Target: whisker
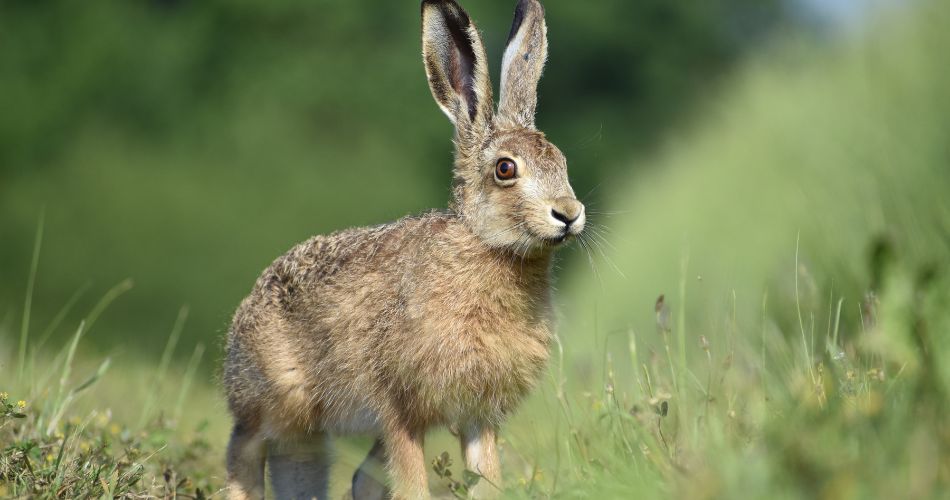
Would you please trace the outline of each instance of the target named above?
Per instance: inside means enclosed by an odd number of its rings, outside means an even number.
[[[597,278],[602,290],[604,289],[603,279],[598,270],[594,261],[592,253],[590,248],[583,233],[578,235],[578,241],[587,254],[589,263],[593,272]]]
[[[585,212],[589,215],[606,216],[608,217],[616,215],[623,215],[631,213],[631,211],[602,211],[586,209]]]
[[[588,193],[584,195],[581,199],[586,199],[590,197],[593,193],[603,185],[605,181],[601,181],[601,182],[594,186]],[[585,205],[588,205],[587,201],[586,203],[585,201]]]
[[[496,238],[506,233],[523,226],[527,222],[523,221],[512,225],[489,236],[484,239],[490,243]]]
[[[591,235],[608,247],[613,251],[617,251],[617,249],[610,241],[601,231],[605,230],[595,226],[591,228]]]
[[[626,279],[625,275],[616,263],[612,260],[604,248],[605,244],[615,251],[616,251],[612,244],[601,235],[595,231],[591,233],[590,242],[596,246],[602,258],[624,279]]]

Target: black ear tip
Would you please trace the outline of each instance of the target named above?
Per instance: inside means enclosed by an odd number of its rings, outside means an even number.
[[[526,11],[529,9],[534,8],[538,9],[540,14],[544,14],[545,10],[543,5],[540,0],[519,0],[517,7],[517,10]]]
[[[461,6],[454,0],[422,0],[421,5],[424,10],[427,7],[435,7],[444,10],[459,11],[464,12]]]
[[[531,0],[519,0],[516,7],[512,24],[506,44],[510,44],[512,40],[516,35],[524,21],[526,13],[530,7]]]
[[[446,19],[451,19],[455,20],[465,28],[471,23],[469,17],[464,9],[454,0],[422,0],[421,7],[423,15],[427,8],[437,8]]]
[[[424,13],[426,9],[432,7],[437,8],[444,3],[444,0],[421,0],[421,11]]]
[[[531,18],[544,20],[545,15],[545,11],[543,6],[539,0],[519,0],[515,10],[514,17],[507,43],[510,43],[517,33],[526,18],[530,14],[534,14]]]

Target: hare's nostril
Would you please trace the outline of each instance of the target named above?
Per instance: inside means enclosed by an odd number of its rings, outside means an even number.
[[[578,219],[578,215],[571,217],[561,212],[554,208],[551,208],[551,215],[557,220],[564,223],[568,227]]]

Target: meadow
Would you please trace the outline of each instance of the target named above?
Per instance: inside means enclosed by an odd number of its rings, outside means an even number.
[[[950,157],[950,70],[940,57],[950,52],[950,9],[944,3],[920,1],[912,9],[888,11],[828,45],[791,35],[750,57],[686,125],[664,135],[657,148],[634,169],[614,168],[596,189],[589,231],[558,264],[559,335],[547,376],[501,434],[505,498],[947,498],[950,487]],[[133,333],[104,355],[95,340],[108,314],[121,314],[133,283],[119,279],[93,300],[67,297],[55,304],[34,305],[33,290],[49,264],[57,273],[69,263],[44,261],[50,229],[34,225],[33,254],[20,265],[24,303],[0,328],[0,498],[223,498],[223,451],[230,424],[215,374],[219,355],[213,338],[188,339],[190,308],[172,309],[160,340],[143,340],[154,355],[144,356]],[[460,469],[457,446],[447,430],[427,440],[433,492],[465,498],[466,483],[479,480]],[[346,497],[349,478],[371,443],[364,439],[340,439],[331,497]],[[136,242],[117,243],[132,253]],[[248,287],[257,269],[246,269]]]

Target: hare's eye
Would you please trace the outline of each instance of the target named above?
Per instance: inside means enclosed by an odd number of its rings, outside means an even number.
[[[498,160],[496,166],[495,175],[498,180],[509,180],[515,178],[517,173],[517,166],[515,162],[508,158],[503,158]]]

